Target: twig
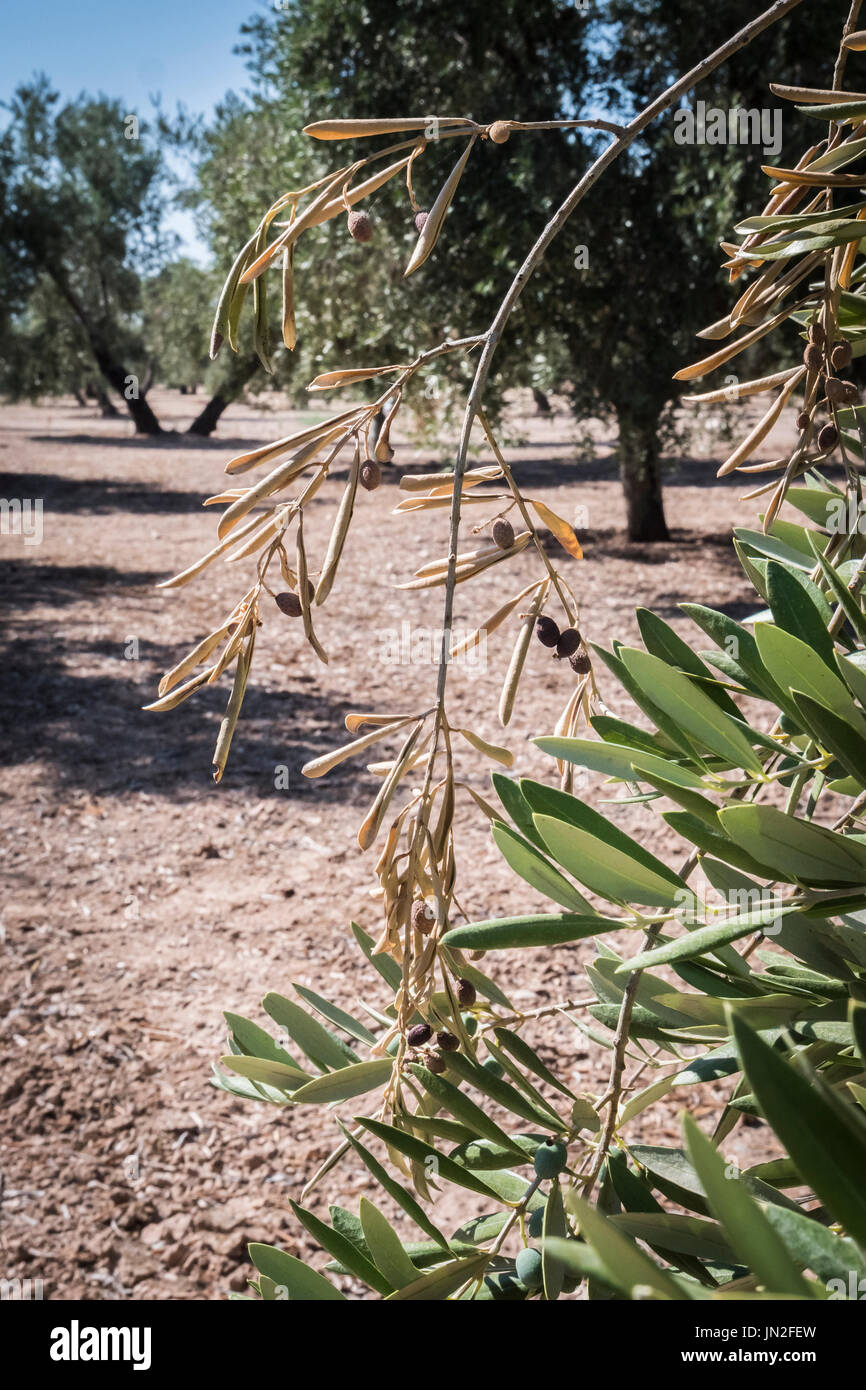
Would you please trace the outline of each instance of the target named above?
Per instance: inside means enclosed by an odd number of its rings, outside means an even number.
[[[445,589],[442,644],[436,702],[444,701],[453,612],[461,507],[461,490],[473,425],[481,407],[485,388],[495,354],[510,315],[548,248],[579,204],[605,171],[640,135],[656,117],[672,107],[679,98],[769,27],[797,6],[803,0],[779,0],[670,87],[636,116],[593,163],[572,190],[539,236],[513,280],[485,337],[485,343],[467,401],[455,465],[453,498],[450,518],[449,565]]]

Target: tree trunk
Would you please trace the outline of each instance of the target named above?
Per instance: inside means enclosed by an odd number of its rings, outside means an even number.
[[[90,397],[96,401],[99,406],[102,418],[118,418],[119,412],[102,387],[91,381],[87,383],[87,392]]]
[[[128,380],[131,374],[115,360],[109,349],[94,333],[89,332],[92,352],[102,375],[125,402],[130,415],[135,425],[136,433],[156,436],[163,433],[162,427],[143,394],[131,395],[127,394]]]
[[[244,388],[260,368],[259,359],[254,356],[239,358],[233,357],[229,364],[226,375],[218,389],[211,397],[188,428],[187,433],[207,438],[214,431],[224,410],[240,395]]]
[[[550,403],[546,394],[539,388],[533,386],[532,391],[537,411],[540,416],[549,416],[552,412]]]
[[[137,384],[135,396],[127,393],[130,378],[134,376],[121,365],[105,335],[104,329],[92,320],[69,283],[62,267],[46,260],[43,265],[83,328],[96,364],[105,380],[123,399],[134,422],[137,433],[155,436],[163,432],[158,420]]]
[[[628,538],[632,541],[641,542],[664,541],[670,539],[664,512],[657,433],[658,418],[637,419],[623,411],[618,411],[620,476],[626,504]]]

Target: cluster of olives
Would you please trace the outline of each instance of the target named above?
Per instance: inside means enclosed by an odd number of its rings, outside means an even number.
[[[446,1062],[443,1053],[456,1052],[459,1048],[459,1039],[453,1034],[444,1030],[435,1033],[429,1024],[422,1022],[411,1027],[407,1034],[407,1041],[410,1047],[417,1052],[421,1050],[420,1058],[430,1071],[439,1075],[446,1070]]]
[[[568,659],[573,670],[579,674],[586,674],[591,668],[591,660],[585,648],[580,632],[574,628],[560,629],[555,621],[548,616],[542,615],[536,622],[536,636],[543,646],[554,649],[553,653],[554,659]]]
[[[410,1048],[421,1053],[420,1058],[429,1071],[439,1075],[447,1069],[444,1054],[457,1051],[460,1045],[459,1039],[446,1029],[435,1032],[428,1023],[422,1022],[412,1026],[407,1033],[407,1042]],[[469,1009],[476,1003],[477,991],[471,981],[465,978],[455,980],[454,992],[461,1009]],[[477,1025],[474,1018],[469,1014],[460,1016],[469,1035],[475,1032]],[[430,909],[420,899],[413,907],[413,925],[416,909],[420,907]],[[433,918],[431,913],[426,931],[433,925]]]
[[[860,398],[859,390],[853,382],[842,379],[836,374],[850,367],[852,359],[851,344],[842,339],[828,344],[825,330],[820,322],[816,321],[809,326],[809,340],[803,354],[803,362],[811,373],[824,373],[823,387],[827,401],[836,405],[856,405]],[[838,432],[835,424],[831,421],[823,426],[818,433],[816,443],[822,453],[833,452],[838,442]],[[812,416],[809,410],[802,410],[797,418],[797,427],[802,433],[812,426]]]
[[[348,230],[351,237],[360,243],[369,243],[373,237],[373,225],[369,215],[364,211],[352,210],[348,213],[347,222]],[[414,215],[414,223],[418,234],[422,232],[428,217],[428,212],[424,210],[417,210]]]

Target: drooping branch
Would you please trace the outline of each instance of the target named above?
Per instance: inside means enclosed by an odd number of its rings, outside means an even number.
[[[507,323],[526,286],[540,264],[547,250],[575,210],[602,175],[638,138],[658,116],[673,107],[678,100],[722,64],[796,7],[803,0],[776,0],[778,1],[677,81],[634,118],[594,162],[571,191],[535,242],[513,280],[488,331],[469,394],[463,420],[455,468],[455,480],[450,522],[449,568],[444,605],[442,654],[439,671],[438,700],[443,701],[447,679],[447,659],[453,610],[459,528],[461,517],[461,484],[465,469],[472,430],[480,408],[493,361]],[[854,18],[862,0],[855,0],[851,10]]]

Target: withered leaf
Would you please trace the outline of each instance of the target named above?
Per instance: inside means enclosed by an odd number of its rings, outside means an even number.
[[[571,525],[545,504],[535,499],[528,499],[539,517],[552,533],[566,552],[576,559],[583,559],[583,551],[578,539]]]
[[[404,278],[415,272],[428,258],[435,246],[443,226],[444,220],[477,137],[473,135],[466,148],[456,163],[429,212],[405,271]]]

